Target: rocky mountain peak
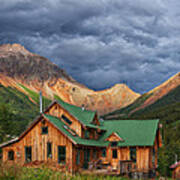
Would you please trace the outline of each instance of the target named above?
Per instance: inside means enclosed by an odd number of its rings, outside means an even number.
[[[13,43],[15,44],[5,44],[0,46],[0,53],[6,53],[4,52],[8,53],[12,53],[10,52],[15,53],[20,53],[25,55],[29,54],[33,54],[31,53],[26,49],[24,48],[25,47],[19,44]]]
[[[50,61],[48,59],[38,55],[30,52],[21,45],[19,44],[5,44],[0,46],[0,73],[9,77],[16,78],[27,82],[27,83],[35,81],[39,81],[42,86],[46,80],[47,81],[51,84],[52,82],[54,83],[60,78],[65,80],[71,82],[75,83],[75,80],[69,76],[68,76],[66,72]]]
[[[28,95],[28,92],[20,86],[20,84],[29,89],[37,93],[41,90],[44,96],[52,99],[55,97],[54,95],[58,96],[65,101],[71,104],[79,106],[85,105],[88,109],[93,110],[97,110],[99,114],[102,114],[110,112],[119,108],[124,107],[135,101],[140,95],[134,92],[130,89],[124,84],[118,84],[111,88],[104,90],[100,91],[96,91],[92,90],[81,84],[76,81],[70,76],[62,69],[58,66],[46,58],[32,53],[27,50],[22,46],[18,44],[7,44],[0,46],[0,84],[10,87],[14,87]]]

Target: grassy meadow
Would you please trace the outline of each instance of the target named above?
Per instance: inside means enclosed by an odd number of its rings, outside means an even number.
[[[10,164],[12,165],[5,163],[0,163],[0,180],[127,180],[127,178],[121,177],[109,176],[105,176],[89,175],[79,175],[81,174],[72,175],[68,173],[63,173],[58,171],[54,171],[42,165],[40,168],[30,168],[17,166],[16,164]]]

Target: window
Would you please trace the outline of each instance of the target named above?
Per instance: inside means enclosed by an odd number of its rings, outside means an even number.
[[[64,146],[58,146],[58,163],[65,163],[66,159],[66,147]]]
[[[103,148],[102,151],[102,157],[106,157],[106,148]]]
[[[52,143],[48,142],[47,145],[47,158],[52,158]]]
[[[136,147],[131,147],[130,150],[130,159],[135,162],[136,162]]]
[[[66,116],[62,115],[62,119],[67,123],[70,125],[72,124],[72,120],[71,122]]]
[[[8,160],[14,160],[14,151],[12,150],[11,149],[8,153]]]
[[[58,108],[59,107],[55,106],[53,114],[54,116],[58,116]]]
[[[48,134],[48,128],[49,127],[46,126],[42,127],[42,134]]]
[[[117,146],[117,142],[116,141],[112,141],[114,142],[111,142],[111,147],[113,147]]]
[[[88,169],[90,158],[90,149],[84,149],[83,153],[84,151],[84,160],[83,167],[84,169]]]
[[[42,125],[45,125],[47,123],[45,122],[47,121],[43,120],[41,121]]]
[[[113,159],[117,159],[117,149],[113,149],[112,152],[112,157]]]
[[[93,149],[93,159],[97,159],[97,150],[95,149]]]
[[[84,135],[85,138],[88,139],[89,139],[89,135],[90,135],[88,130],[85,130]]]
[[[25,161],[27,162],[31,162],[32,160],[32,147],[30,146],[26,146],[25,149]]]
[[[78,148],[76,158],[76,164],[79,165],[80,163],[80,150]]]

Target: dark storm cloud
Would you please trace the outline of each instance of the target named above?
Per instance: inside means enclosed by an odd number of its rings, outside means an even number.
[[[108,0],[45,0],[34,1],[32,0],[23,1],[25,0],[0,0],[0,43],[14,42],[20,43],[30,50],[48,58],[65,70],[77,80],[94,89],[101,89],[109,87],[116,83],[126,83],[134,90],[142,93],[156,86],[179,71],[180,67],[180,12],[179,14],[180,2],[177,0],[133,0],[135,1],[127,0],[114,1]]]

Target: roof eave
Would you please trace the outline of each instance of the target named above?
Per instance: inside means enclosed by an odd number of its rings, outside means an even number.
[[[75,116],[70,113],[72,112],[70,112],[66,109],[56,100],[55,99],[54,104],[56,102],[59,106],[60,104],[60,107],[67,111],[70,115],[76,119],[85,129],[86,125],[86,124],[81,121],[75,117]],[[51,107],[53,105],[52,103]]]
[[[60,129],[47,118],[43,115],[42,116],[50,123],[57,129],[66,137],[74,144],[77,145],[77,143],[71,138],[67,135],[63,133]]]
[[[2,148],[14,143],[18,141],[20,139],[18,137],[13,139],[8,141],[1,144],[0,143],[0,148]]]
[[[44,112],[45,114],[49,109],[50,108],[56,103],[62,107],[60,108],[63,108],[65,110],[73,117],[85,128],[86,128],[86,124],[78,119],[73,115],[70,113],[72,112],[70,112],[61,105],[58,100],[54,100],[46,109]],[[95,113],[94,114],[92,118],[92,121],[97,113],[97,111],[91,111]]]

